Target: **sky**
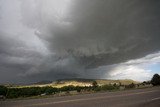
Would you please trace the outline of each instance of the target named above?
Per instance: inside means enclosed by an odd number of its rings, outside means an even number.
[[[31,83],[44,80],[52,80],[74,78],[99,79],[132,79],[138,81],[143,81],[150,80],[155,73],[160,73],[160,18],[160,0],[80,0],[0,0],[0,83]]]

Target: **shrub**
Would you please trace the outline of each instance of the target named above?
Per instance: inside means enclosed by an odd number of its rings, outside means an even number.
[[[61,88],[60,87],[60,91],[72,91],[76,89],[73,85],[68,85],[70,86],[65,86]]]
[[[129,88],[135,88],[135,84],[133,83],[130,84],[125,86],[125,88],[131,89]]]
[[[2,95],[6,96],[7,92],[7,87],[0,85],[0,95]]]
[[[98,86],[97,82],[95,81],[93,81],[92,85],[94,88]]]
[[[103,91],[108,90],[112,90],[119,89],[119,86],[108,85],[104,85],[103,87],[102,85],[102,89]]]

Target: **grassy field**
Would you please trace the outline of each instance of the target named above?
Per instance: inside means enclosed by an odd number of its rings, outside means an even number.
[[[107,85],[111,84],[111,85],[115,84],[128,85],[132,83],[136,84],[140,83],[139,82],[128,79],[120,80],[107,80],[103,79],[95,80],[79,79],[77,80],[61,80],[55,81],[51,83],[45,84],[47,83],[43,84],[44,83],[39,84],[25,85],[18,85],[14,86],[16,85],[11,86],[11,88],[17,88],[32,87],[42,87],[49,86],[57,88],[61,88],[62,87],[71,85],[76,86],[92,86],[93,81],[96,81],[100,87],[102,85]]]

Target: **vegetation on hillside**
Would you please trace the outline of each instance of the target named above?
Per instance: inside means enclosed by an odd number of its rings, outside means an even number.
[[[49,86],[55,88],[61,88],[65,86],[69,86],[71,85],[76,87],[77,86],[83,87],[88,86],[86,87],[91,86],[93,85],[92,82],[95,81],[96,81],[99,86],[106,85],[111,85],[115,84],[119,85],[117,84],[124,85],[128,85],[132,83],[136,84],[140,83],[132,80],[127,79],[121,80],[109,80],[101,79],[97,80],[89,79],[74,79],[76,80],[72,79],[67,79],[69,80],[59,80],[52,82],[49,83],[45,82],[39,82],[35,84],[31,85],[27,85],[21,86],[23,85],[17,86],[12,86],[12,88],[18,88],[33,87],[44,87]]]
[[[117,84],[110,85],[112,84],[108,85],[99,86],[96,81],[93,81],[92,86],[73,86],[73,85],[61,87],[62,88],[55,88],[50,86],[40,87],[31,87],[15,88],[9,88],[8,86],[8,88],[4,86],[2,87],[0,87],[0,92],[5,96],[7,97],[5,98],[10,98],[27,97],[36,96],[49,95],[60,94],[65,92],[65,95],[67,95],[71,93],[72,91],[76,91],[77,93],[94,92],[100,91],[104,91],[119,90],[121,86],[122,85],[115,85]],[[133,85],[129,86],[131,85],[125,85],[124,87],[128,88],[132,88],[134,87],[130,87]]]
[[[67,82],[72,83],[73,81],[74,80],[70,80],[66,82],[65,80],[61,81],[57,81],[59,82],[54,84],[63,84],[62,87],[54,87],[51,85],[46,85],[39,87],[41,86],[35,85],[37,86],[21,87],[12,87],[0,86],[0,95],[2,95],[6,97],[6,98],[10,98],[27,97],[37,96],[50,95],[62,95],[62,93],[64,93],[63,95],[67,95],[72,93],[73,92],[78,94],[79,93],[84,93],[89,92],[89,93],[93,92],[102,91],[111,91],[125,89],[130,89],[140,87],[142,84],[142,86],[154,84],[152,85],[155,86],[160,85],[160,76],[157,74],[155,74],[152,79],[151,81],[144,81],[143,83],[139,83],[133,82],[129,84],[126,85],[126,82],[125,84],[123,83],[125,82],[121,83],[122,81],[118,80],[106,80],[108,81],[102,80],[95,80],[83,81],[79,81],[77,82],[89,84],[91,85],[74,86],[76,85],[66,85]],[[128,81],[126,80],[122,80],[124,81]],[[109,81],[111,82],[108,82]]]

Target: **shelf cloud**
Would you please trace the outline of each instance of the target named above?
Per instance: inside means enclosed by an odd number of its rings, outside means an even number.
[[[53,80],[67,78],[115,78],[119,78],[128,78],[136,68],[138,73],[139,72],[146,75],[145,79],[149,78],[150,74],[148,70],[142,69],[143,65],[139,68],[138,64],[139,60],[147,57],[148,62],[152,60],[152,57],[148,57],[149,54],[157,58],[159,57],[160,45],[160,13],[160,1],[158,0],[150,1],[152,0],[136,0],[132,1],[124,0],[118,1],[120,0],[20,0],[0,0],[0,73],[1,83],[12,82],[18,83],[31,82],[42,80]],[[130,69],[128,70],[122,70],[122,68]],[[121,72],[116,74],[112,72]],[[124,76],[116,75],[118,74],[122,74]]]

